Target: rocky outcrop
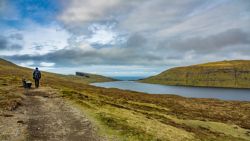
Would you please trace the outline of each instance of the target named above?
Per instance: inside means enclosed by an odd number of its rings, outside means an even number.
[[[76,76],[78,76],[89,77],[89,74],[81,72],[76,72]]]

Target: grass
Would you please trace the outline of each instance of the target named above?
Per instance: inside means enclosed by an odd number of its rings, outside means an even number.
[[[20,105],[21,105],[22,101],[22,97],[21,94],[11,93],[7,92],[9,91],[2,90],[1,86],[0,88],[0,111],[5,110],[9,110],[11,111],[15,109]]]
[[[79,93],[72,91],[63,91],[63,95],[76,102],[80,105],[88,109],[92,114],[95,113],[93,117],[106,126],[107,126],[113,130],[112,132],[113,136],[118,136],[122,140],[149,140],[147,141],[156,140],[172,140],[178,136],[177,140],[193,140],[194,138],[192,134],[178,128],[164,124],[156,120],[149,119],[148,117],[143,114],[139,112],[135,112],[136,110],[121,104],[121,105],[115,103],[109,102],[108,98],[91,96],[85,95],[80,98],[81,93]],[[149,105],[142,103],[136,103],[142,105]],[[163,132],[158,132],[161,130]],[[171,134],[167,133],[171,132]]]
[[[114,131],[108,133],[112,136],[119,136],[121,140],[174,140],[174,138],[177,140],[250,140],[249,131],[249,124],[248,120],[250,116],[249,111],[250,104],[247,102],[236,102],[207,99],[191,99],[174,96],[150,95],[146,95],[141,93],[129,92],[113,89],[104,89],[96,88],[95,94],[90,90],[70,90],[66,92],[64,90],[63,95],[67,98],[78,103],[94,115],[92,118],[96,119],[102,124],[107,126]],[[230,109],[235,106],[239,106],[233,110]]]
[[[192,120],[177,120],[177,122],[185,124],[185,125],[197,128],[204,128],[213,132],[219,133],[224,135],[231,136],[236,139],[240,140],[241,139],[249,140],[249,130],[244,129],[236,125],[232,125],[223,123],[215,122],[204,121]]]
[[[244,60],[235,60],[233,61],[227,61],[215,62],[197,65],[195,65],[184,67],[179,67],[170,69],[159,74],[139,81],[141,81],[141,82],[161,84],[170,85],[175,85],[194,86],[217,87],[243,88],[250,88],[250,61]]]
[[[98,88],[100,87],[91,86],[87,84],[89,81],[79,78],[71,76],[66,76],[43,72],[42,85],[51,87],[57,90],[62,98],[73,103],[76,106],[84,111],[87,115],[99,129],[100,135],[108,136],[109,140],[134,141],[165,141],[178,140],[176,141],[201,140],[213,141],[215,140],[222,141],[226,140],[237,141],[250,141],[250,102],[227,101],[212,99],[186,98],[172,95],[152,95],[136,92],[114,89]],[[1,100],[7,100],[11,101],[17,99],[22,100],[22,97],[19,91],[18,85],[20,85],[22,74],[30,75],[31,70],[7,64],[3,64],[7,67],[0,67],[0,80],[1,84],[0,91]]]

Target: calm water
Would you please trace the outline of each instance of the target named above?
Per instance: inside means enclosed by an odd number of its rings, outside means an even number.
[[[111,77],[117,80],[126,81],[133,81],[138,80],[146,77],[134,76],[114,76],[116,77]]]
[[[92,85],[97,86],[108,88],[117,88],[126,90],[130,90],[134,91],[143,92],[151,94],[174,94],[186,97],[207,98],[216,98],[226,100],[227,100],[250,101],[250,89],[240,89],[220,88],[211,88],[193,87],[173,86],[160,85],[156,84],[150,84],[137,82],[131,81],[117,81],[113,82],[93,83],[92,84]]]

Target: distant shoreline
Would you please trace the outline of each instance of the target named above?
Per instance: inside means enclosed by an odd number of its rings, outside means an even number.
[[[119,81],[135,81],[146,78],[146,76],[114,76],[112,77],[111,75],[111,78],[115,79]]]

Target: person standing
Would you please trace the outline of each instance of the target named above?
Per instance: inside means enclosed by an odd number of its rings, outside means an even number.
[[[39,81],[41,78],[41,72],[37,69],[39,68],[36,68],[33,73],[33,78],[35,81],[35,87],[38,88],[39,86]]]

